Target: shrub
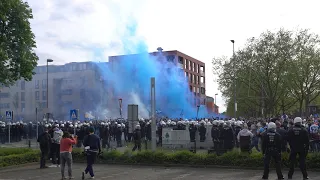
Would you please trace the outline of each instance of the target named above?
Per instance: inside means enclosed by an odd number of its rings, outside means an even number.
[[[17,165],[34,162],[38,162],[40,157],[40,155],[39,151],[34,150],[21,154],[15,154],[4,156],[0,156],[0,167],[4,167],[8,166]]]
[[[218,156],[215,154],[195,154],[189,151],[182,151],[172,152],[158,151],[154,152],[150,151],[145,151],[134,153],[127,151],[123,153],[113,150],[115,151],[104,151],[102,155],[97,159],[97,163],[110,163],[133,164],[146,164],[150,165],[154,164],[165,165],[171,165],[178,164],[182,165],[203,166],[225,166],[255,168],[263,168],[263,154],[256,152],[250,154],[240,153],[237,151],[233,151],[227,152],[220,156]],[[310,153],[307,157],[307,167],[313,169],[320,168],[320,153]],[[81,150],[74,150],[73,155],[74,162],[85,162],[85,156],[83,155]],[[282,156],[282,163],[285,168],[289,163],[288,158],[288,154],[284,153]],[[274,166],[274,163],[272,162],[271,166]]]
[[[29,152],[31,152],[34,150],[27,148],[0,148],[0,157],[2,156],[6,156],[16,154],[21,154]]]

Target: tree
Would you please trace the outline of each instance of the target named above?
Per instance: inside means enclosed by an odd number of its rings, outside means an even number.
[[[23,2],[22,0],[1,0],[0,3],[0,83],[6,85],[10,85],[14,83],[18,80],[23,78],[29,82],[32,78],[33,74],[33,70],[37,65],[38,58],[34,51],[36,47],[35,37],[31,30],[29,20],[33,18],[32,11],[27,2]]]
[[[308,108],[311,102],[315,100],[320,94],[320,53],[319,49],[320,43],[320,39],[318,35],[311,33],[307,30],[300,30],[296,35],[294,40],[293,55],[296,58],[292,58],[290,64],[290,80],[292,83],[292,94],[299,102],[299,112],[302,116],[303,104],[304,102],[304,108],[306,111],[306,116],[308,116]]]
[[[218,58],[214,58],[213,62],[214,68],[214,73],[219,76],[218,83],[223,95],[227,100],[227,114],[231,116],[234,106],[233,100],[234,82],[236,85],[238,110],[237,114],[240,116],[272,116],[290,112],[295,108],[298,103],[302,112],[303,101],[307,111],[309,104],[318,98],[320,94],[320,66],[319,39],[317,35],[311,33],[307,30],[301,30],[294,32],[281,29],[275,33],[268,31],[264,32],[257,38],[252,38],[248,40],[246,46],[242,49],[236,52],[236,56],[229,61],[226,57]]]

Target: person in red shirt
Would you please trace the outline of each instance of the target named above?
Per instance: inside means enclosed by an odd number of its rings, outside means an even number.
[[[61,170],[62,180],[65,179],[66,179],[64,175],[65,164],[67,163],[68,169],[68,173],[69,179],[73,179],[72,174],[72,145],[78,144],[77,143],[77,136],[73,137],[68,133],[70,132],[64,132],[62,138],[60,142],[60,152],[61,166]]]

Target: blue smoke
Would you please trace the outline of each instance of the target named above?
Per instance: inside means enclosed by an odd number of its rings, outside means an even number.
[[[107,81],[107,89],[112,87],[114,94],[108,96],[113,96],[113,98],[109,98],[109,103],[112,107],[107,110],[111,113],[119,114],[116,109],[119,109],[118,98],[123,98],[123,114],[126,114],[128,104],[139,104],[139,110],[144,109],[149,112],[150,110],[150,78],[155,76],[156,82],[156,109],[163,116],[167,116],[171,118],[195,118],[197,114],[197,107],[194,106],[194,95],[190,92],[188,83],[183,69],[180,69],[177,65],[172,62],[167,61],[166,55],[161,54],[157,56],[148,55],[148,47],[144,40],[139,39],[137,36],[137,23],[133,21],[127,27],[126,33],[122,37],[121,41],[123,46],[123,54],[136,54],[131,56],[123,56],[119,59],[115,60],[111,60],[105,65],[99,64],[102,76],[105,81]],[[200,109],[197,117],[208,117],[209,115],[205,108]]]

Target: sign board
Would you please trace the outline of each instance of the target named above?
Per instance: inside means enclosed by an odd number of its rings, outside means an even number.
[[[133,104],[129,104],[128,107],[128,123],[129,127],[128,131],[129,133],[133,133],[134,130],[136,125],[139,123],[138,112],[138,105]]]
[[[72,110],[70,110],[70,120],[77,120],[78,118],[78,110],[74,109]]]
[[[6,111],[6,120],[11,121],[13,120],[13,111]]]

